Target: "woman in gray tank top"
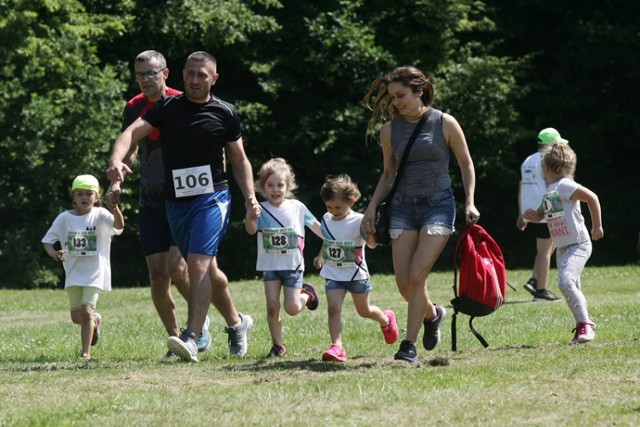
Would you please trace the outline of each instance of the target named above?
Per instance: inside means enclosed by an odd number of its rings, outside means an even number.
[[[430,271],[454,230],[455,206],[449,173],[449,147],[453,153],[460,167],[465,193],[465,220],[467,224],[478,221],[480,215],[474,204],[475,171],[463,131],[454,117],[431,107],[435,90],[422,71],[410,66],[398,68],[374,81],[364,99],[365,104],[373,113],[368,125],[369,135],[381,123],[379,139],[384,158],[383,171],[364,217],[363,223],[367,232],[373,232],[376,208],[386,196],[394,182],[398,165],[410,137],[421,118],[426,115],[425,123],[411,148],[391,206],[390,234],[392,239],[393,263],[398,291],[408,303],[406,336],[394,358],[411,362],[418,362],[416,343],[420,329],[424,324],[423,345],[426,350],[433,350],[440,339],[440,325],[446,314],[444,307],[434,305],[429,297],[427,283]]]

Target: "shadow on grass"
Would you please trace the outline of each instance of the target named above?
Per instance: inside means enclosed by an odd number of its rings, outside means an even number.
[[[279,360],[273,363],[269,357],[251,364],[232,366],[227,367],[231,370],[259,372],[265,371],[282,370],[290,370],[309,371],[319,373],[327,373],[387,368],[413,368],[449,366],[449,359],[445,357],[438,357],[422,360],[417,363],[411,363],[403,361],[374,359],[366,357],[352,357],[346,363],[321,361],[316,359],[298,360]]]
[[[237,365],[238,366],[228,367],[234,370],[260,372],[260,371],[287,370],[297,370],[317,372],[328,372],[351,371],[356,370],[377,368],[384,364],[370,361],[372,360],[357,360],[366,358],[353,357],[346,363],[321,361],[316,359],[298,360],[279,360],[271,363],[271,359],[266,358],[255,362],[251,364]]]

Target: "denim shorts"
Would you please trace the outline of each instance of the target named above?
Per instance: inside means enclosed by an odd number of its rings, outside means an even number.
[[[371,291],[372,287],[369,278],[363,280],[349,281],[337,281],[329,279],[326,279],[325,286],[325,290],[327,291],[339,289],[345,290],[354,294],[358,294],[367,293]]]
[[[290,288],[298,289],[302,289],[303,277],[303,270],[282,270],[280,271],[267,271],[263,272],[263,282],[281,280],[282,286]]]
[[[453,233],[456,214],[456,207],[452,189],[448,189],[439,191],[423,196],[417,197],[409,197],[402,195],[399,202],[397,196],[391,205],[390,212],[390,234],[392,238],[397,238],[402,232],[402,230],[419,230],[426,226],[429,234],[438,235],[449,235]]]

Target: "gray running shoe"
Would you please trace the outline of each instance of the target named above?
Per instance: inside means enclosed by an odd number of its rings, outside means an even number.
[[[188,330],[183,330],[180,337],[170,336],[168,339],[168,350],[181,359],[185,361],[198,362],[198,350],[195,338],[195,335],[192,331]]]
[[[198,352],[202,352],[207,350],[210,347],[212,340],[209,330],[210,320],[209,316],[206,316],[199,339],[197,340],[197,344]]]
[[[403,360],[412,363],[416,363],[419,359],[417,353],[416,346],[408,340],[403,340],[400,345],[399,351],[394,355],[394,360]]]
[[[248,332],[253,326],[253,320],[251,316],[247,315],[239,314],[241,319],[240,324],[235,326],[225,328],[225,331],[228,335],[228,340],[230,352],[232,356],[244,357],[246,355],[248,348],[247,336]]]
[[[423,345],[426,350],[430,351],[434,349],[440,340],[440,325],[446,316],[446,310],[441,306],[435,306],[436,311],[437,315],[434,319],[424,319],[423,322],[424,327],[423,338]]]
[[[536,291],[534,295],[533,301],[535,302],[554,301],[559,301],[560,299],[559,297],[555,296],[552,292],[547,289],[541,289]]]
[[[170,351],[169,350],[166,354],[161,357],[160,361],[163,362],[173,362],[178,360],[179,358]]]

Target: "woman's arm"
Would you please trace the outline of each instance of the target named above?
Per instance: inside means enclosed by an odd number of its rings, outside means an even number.
[[[460,168],[465,192],[465,217],[467,224],[475,222],[479,219],[480,214],[475,205],[475,185],[476,183],[474,166],[463,131],[456,119],[452,116],[448,114],[443,114],[443,129],[445,137],[456,158]]]
[[[373,232],[375,223],[375,215],[376,209],[389,192],[395,180],[397,170],[396,163],[391,144],[391,122],[387,122],[382,127],[380,133],[380,143],[383,154],[383,170],[373,195],[363,217],[364,228],[367,233]]]

